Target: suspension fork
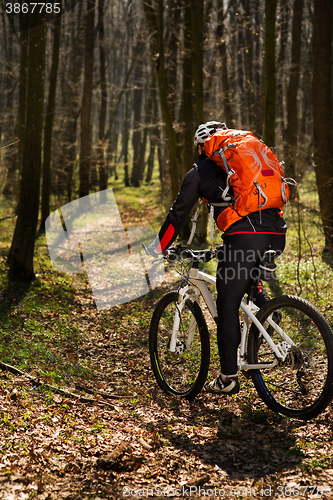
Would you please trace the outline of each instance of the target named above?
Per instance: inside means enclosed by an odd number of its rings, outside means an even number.
[[[178,292],[178,301],[175,308],[175,312],[173,322],[172,332],[169,347],[170,352],[175,352],[177,344],[177,339],[181,321],[181,315],[187,299],[194,296],[198,296],[199,292],[193,287],[187,284],[187,285],[181,287]],[[185,344],[186,348],[190,347],[192,343],[194,338],[196,322],[192,313],[191,316],[190,323]],[[194,293],[188,294],[189,290],[194,291]]]

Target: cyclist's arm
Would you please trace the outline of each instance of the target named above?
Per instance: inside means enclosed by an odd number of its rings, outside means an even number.
[[[147,247],[157,252],[165,251],[173,242],[176,239],[184,225],[191,211],[199,197],[200,178],[196,168],[192,168],[184,177],[180,190],[161,228],[158,237]]]

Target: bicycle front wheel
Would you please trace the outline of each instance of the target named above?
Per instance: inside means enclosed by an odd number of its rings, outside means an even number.
[[[208,329],[202,312],[198,304],[188,299],[181,310],[178,301],[178,292],[170,292],[161,299],[155,310],[151,321],[149,337],[149,346],[152,369],[159,386],[166,394],[180,396],[189,400],[194,398],[201,390],[206,380],[209,366],[210,350]],[[170,345],[175,315],[179,315],[179,327],[175,349],[171,352]]]
[[[317,309],[305,300],[294,296],[282,296],[271,300],[261,308],[257,315],[258,319],[270,335],[274,343],[278,345],[286,355],[284,362],[279,360],[274,368],[253,370],[251,374],[253,382],[259,395],[268,407],[274,411],[285,415],[306,420],[316,417],[328,406],[333,397],[333,334],[327,322]],[[256,326],[252,324],[249,334],[248,347],[248,355],[249,363],[267,363],[277,360],[274,353]],[[279,327],[269,325],[267,320],[270,316]],[[293,345],[281,335],[283,331],[295,345]]]

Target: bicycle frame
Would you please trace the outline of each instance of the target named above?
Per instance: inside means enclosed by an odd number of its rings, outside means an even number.
[[[260,309],[251,301],[248,303],[243,299],[240,306],[245,314],[241,335],[241,339],[239,355],[239,364],[238,369],[246,371],[256,369],[272,368],[278,364],[279,360],[284,361],[287,355],[280,344],[275,344],[263,326],[258,320],[254,314]],[[217,322],[217,308],[205,282],[216,285],[216,278],[196,269],[191,267],[186,284],[182,285],[178,291],[179,296],[176,315],[175,313],[172,333],[169,347],[170,351],[175,352],[177,345],[177,336],[179,328],[181,312],[187,299],[193,296],[202,296],[213,319]],[[269,363],[248,364],[246,361],[246,356],[247,338],[251,321],[254,323],[265,339],[277,357],[273,362]],[[267,317],[267,321],[280,335],[290,346],[295,346],[294,342],[290,339],[288,335],[275,323],[271,317]],[[192,318],[193,324],[191,322],[185,345],[187,349],[193,341],[194,331],[194,318]]]

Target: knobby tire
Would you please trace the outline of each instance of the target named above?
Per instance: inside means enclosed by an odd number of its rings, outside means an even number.
[[[259,395],[267,406],[272,410],[287,416],[307,420],[314,418],[324,411],[330,403],[333,397],[333,334],[326,320],[317,309],[304,299],[294,296],[282,296],[271,300],[261,308],[257,315],[258,319],[270,333],[273,341],[277,343],[282,340],[279,333],[267,325],[267,317],[271,317],[275,311],[280,311],[274,315],[280,315],[279,325],[289,336],[296,345],[295,350],[289,354],[285,362],[271,369],[259,369],[251,371],[252,380]],[[256,326],[252,323],[249,333],[248,344],[248,363],[272,362],[276,358],[274,353]]]
[[[178,305],[178,292],[171,292],[162,297],[157,305],[152,317],[149,335],[149,347],[151,364],[157,383],[166,394],[178,396],[191,400],[200,392],[203,387],[207,377],[210,359],[210,352],[209,335],[205,319],[198,303],[188,299],[182,312],[177,344],[178,350],[184,352],[171,352],[169,346],[174,318]],[[195,334],[191,346],[187,348],[185,346],[190,324],[195,328]]]

